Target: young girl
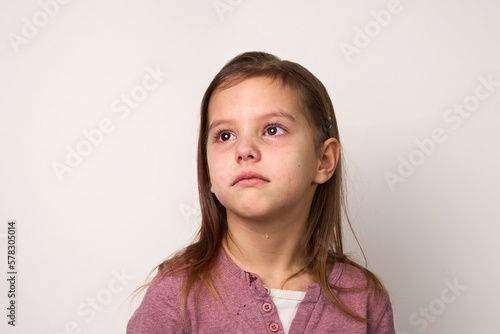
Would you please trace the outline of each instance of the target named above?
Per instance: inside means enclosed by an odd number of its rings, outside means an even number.
[[[332,103],[323,84],[304,67],[263,52],[249,52],[237,56],[224,66],[209,86],[202,101],[198,153],[198,175],[202,220],[197,241],[175,254],[157,267],[158,273],[148,285],[144,300],[128,323],[127,334],[192,333],[394,333],[392,309],[388,294],[375,275],[346,256],[343,249],[341,214],[343,209],[343,187],[340,140]]]

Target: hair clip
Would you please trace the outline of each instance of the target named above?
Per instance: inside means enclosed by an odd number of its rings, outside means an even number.
[[[324,132],[328,132],[331,129],[332,125],[331,120],[331,116],[327,118],[322,122],[322,128]]]

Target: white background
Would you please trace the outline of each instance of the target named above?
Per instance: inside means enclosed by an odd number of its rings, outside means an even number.
[[[7,280],[0,280],[1,333],[122,333],[137,304],[126,299],[145,280],[150,270],[175,250],[188,244],[198,225],[195,160],[200,99],[212,78],[227,60],[244,51],[262,50],[299,63],[314,73],[325,84],[334,102],[347,164],[351,218],[367,256],[369,268],[378,273],[390,290],[398,333],[493,333],[498,331],[499,233],[499,158],[500,46],[500,1],[459,1],[401,0],[395,12],[380,25],[374,17],[387,10],[389,1],[215,1],[118,1],[74,0],[66,4],[45,6],[52,16],[45,14],[38,0],[0,1],[0,255],[2,272],[6,275],[7,222],[13,218],[17,223],[18,286],[16,328],[7,325]],[[148,68],[168,72],[140,103],[125,117],[111,108],[123,94],[139,93]],[[52,165],[66,165],[68,151],[79,146],[87,155],[59,180]],[[113,129],[89,148],[83,132],[95,130],[105,118]],[[403,160],[415,162],[391,188],[386,173],[397,173]],[[466,103],[471,111],[463,116],[447,109]],[[480,86],[481,101],[473,96],[482,79],[496,82],[488,88]],[[433,131],[442,131],[440,142],[430,143]],[[358,53],[343,53],[348,44]],[[416,142],[427,143],[425,154]],[[358,248],[351,246],[355,256],[361,258]]]

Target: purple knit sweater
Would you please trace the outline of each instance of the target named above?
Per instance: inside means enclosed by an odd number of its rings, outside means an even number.
[[[221,247],[215,267],[220,275],[211,275],[214,285],[225,307],[211,297],[207,289],[201,288],[197,308],[195,302],[196,297],[195,288],[190,290],[186,303],[185,322],[181,316],[180,300],[185,276],[181,275],[165,277],[152,284],[148,289],[142,303],[128,323],[126,334],[194,333],[271,333],[284,333],[276,308],[258,275],[242,271],[229,257]],[[304,300],[300,303],[288,334],[311,333],[317,334],[328,333],[345,333],[351,334],[372,333],[395,334],[390,298],[385,293],[377,298],[373,291],[355,292],[341,292],[337,295],[343,303],[360,316],[374,320],[373,322],[363,322],[351,318],[332,305],[323,293],[318,283],[308,285]],[[361,286],[367,282],[362,272],[357,268],[341,263],[336,263],[328,278],[330,282],[341,287],[350,287]]]

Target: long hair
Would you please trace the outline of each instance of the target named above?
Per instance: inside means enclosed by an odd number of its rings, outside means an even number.
[[[282,60],[275,56],[264,52],[249,52],[238,55],[228,62],[214,78],[208,87],[202,99],[197,159],[198,184],[201,213],[201,225],[195,241],[190,245],[174,254],[154,269],[159,271],[150,283],[143,285],[142,290],[161,277],[178,273],[187,274],[182,297],[181,310],[183,314],[188,293],[195,282],[202,283],[209,291],[212,296],[221,302],[209,274],[214,264],[223,241],[228,235],[226,209],[211,192],[211,185],[207,155],[208,109],[210,99],[215,91],[235,85],[246,79],[257,77],[266,77],[279,81],[292,89],[298,94],[300,103],[313,130],[315,147],[319,147],[327,138],[334,138],[340,143],[339,133],[332,103],[325,87],[312,73],[297,63]],[[343,158],[341,147],[338,162],[333,176],[326,182],[317,186],[312,202],[307,222],[306,231],[298,245],[298,252],[304,260],[303,268],[288,278],[290,279],[301,273],[307,273],[313,276],[320,285],[323,292],[333,305],[351,317],[363,321],[371,321],[351,311],[339,299],[333,291],[358,291],[372,288],[378,291],[384,291],[382,283],[372,272],[348,258],[344,251],[342,225],[342,213],[346,218],[346,223],[357,240],[347,215],[345,204],[342,164]],[[328,282],[327,265],[341,261],[359,268],[365,275],[368,283],[365,287],[341,288]]]

